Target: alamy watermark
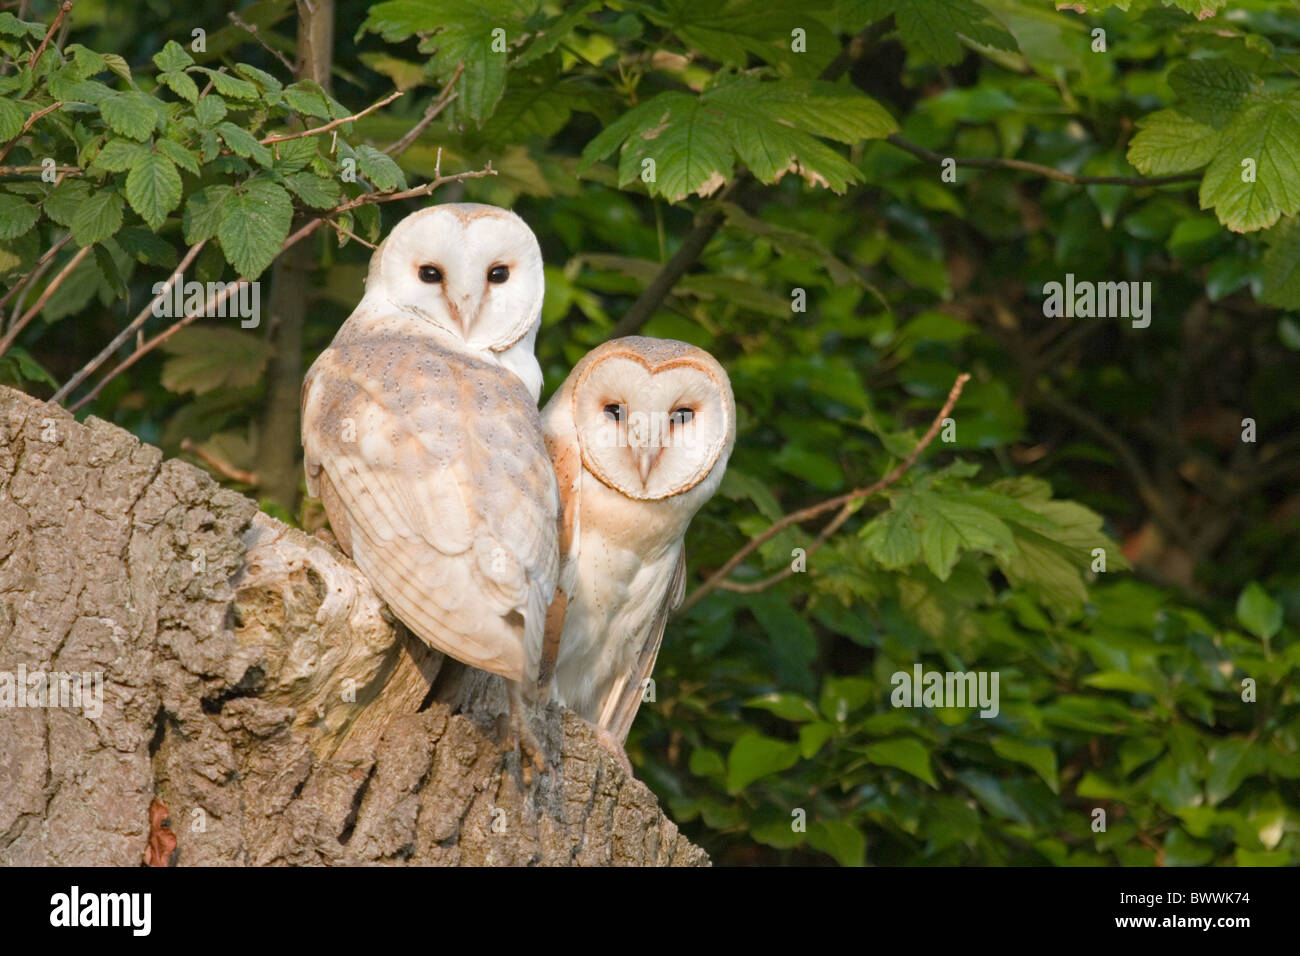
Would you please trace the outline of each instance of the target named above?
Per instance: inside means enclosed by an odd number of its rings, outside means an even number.
[[[1043,314],[1050,318],[1131,318],[1133,328],[1147,328],[1151,321],[1152,283],[1148,281],[1108,282],[1076,281],[1073,273],[1068,273],[1064,283],[1052,281],[1044,284],[1043,292],[1046,297],[1043,306]]]
[[[984,718],[995,718],[999,712],[999,672],[952,672],[924,671],[921,663],[916,663],[912,672],[900,671],[891,675],[891,684],[895,686],[890,698],[894,707],[958,708],[980,706],[979,715]]]
[[[152,290],[155,300],[152,306],[152,314],[156,317],[179,318],[189,316],[218,317],[239,317],[241,328],[257,328],[260,322],[260,282],[242,280],[232,283],[217,281],[203,283],[196,280],[185,281],[184,273],[179,273],[169,291],[164,295],[168,280],[154,283]],[[209,303],[213,303],[212,312],[208,313]]]
[[[29,670],[25,664],[19,664],[16,671],[0,671],[0,708],[54,708],[81,709],[89,719],[98,719],[103,713],[103,672],[80,672],[46,671],[34,668]]]

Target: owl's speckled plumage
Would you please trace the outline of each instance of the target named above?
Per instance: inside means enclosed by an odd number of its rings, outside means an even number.
[[[320,496],[336,536],[393,611],[421,640],[463,662],[521,682],[527,674],[526,646],[540,646],[545,614],[556,583],[558,491],[541,434],[535,396],[541,377],[531,350],[540,316],[542,288],[540,251],[530,230],[514,215],[494,207],[459,204],[433,207],[403,219],[374,254],[364,299],[306,375],[303,392],[303,438],[309,492]],[[498,264],[508,266],[509,278],[500,285],[483,277]],[[418,278],[419,268],[435,264],[443,277],[435,284]]]
[[[620,744],[625,740],[642,695],[642,683],[652,671],[669,614],[683,599],[685,579],[683,539],[690,520],[719,486],[735,439],[735,404],[726,372],[707,352],[685,343],[638,336],[609,341],[585,356],[542,412],[543,430],[559,482],[562,499],[560,593],[546,628],[546,668],[553,653],[555,689],[559,699]],[[672,424],[669,417],[678,409],[691,409],[691,426]],[[610,406],[622,406],[622,423],[611,417]]]

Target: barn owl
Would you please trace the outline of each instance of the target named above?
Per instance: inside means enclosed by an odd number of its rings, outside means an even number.
[[[419,211],[402,220],[373,253],[361,302],[308,372],[303,385],[302,428],[308,491],[321,499],[335,537],[395,613],[419,639],[461,662],[507,677],[512,711],[510,746],[523,745],[539,770],[545,765],[520,710],[520,686],[526,677],[526,648],[539,646],[558,571],[557,525],[560,503],[553,470],[541,434],[537,403],[543,377],[533,351],[543,297],[542,257],[534,234],[519,217],[503,209],[479,204],[444,204]]]
[[[685,580],[683,537],[691,518],[719,487],[735,438],[735,404],[728,377],[721,365],[705,351],[682,342],[630,336],[608,342],[584,356],[542,412],[543,431],[559,482],[562,500],[559,591],[549,613],[538,669],[543,682],[553,673],[555,696],[598,728],[602,741],[620,754],[660,646],[669,612],[682,602]]]

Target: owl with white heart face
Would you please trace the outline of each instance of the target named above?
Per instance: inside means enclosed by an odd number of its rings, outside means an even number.
[[[424,642],[466,664],[504,676],[510,682],[514,727],[539,763],[537,747],[519,716],[519,687],[525,679],[526,647],[539,644],[558,575],[557,520],[560,505],[555,477],[544,443],[536,404],[543,377],[533,352],[543,297],[542,259],[536,238],[522,219],[503,209],[478,204],[445,204],[411,214],[397,225],[373,254],[363,299],[307,373],[303,387],[302,428],[308,491],[321,499],[335,537],[400,619]]]
[[[659,649],[669,614],[683,599],[685,576],[683,539],[691,518],[718,488],[735,441],[735,404],[727,373],[708,352],[679,341],[630,336],[608,342],[584,356],[542,412],[543,432],[558,478],[563,505],[560,532],[561,569],[557,597],[550,610],[536,669],[544,682],[553,674],[556,697],[601,730],[606,743],[623,745]]]

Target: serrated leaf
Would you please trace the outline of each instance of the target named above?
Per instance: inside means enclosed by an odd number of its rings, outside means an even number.
[[[180,203],[182,188],[180,176],[171,160],[160,153],[147,153],[131,169],[126,178],[126,197],[132,207],[150,227],[156,230],[161,227],[167,216]]]
[[[294,112],[312,117],[324,119],[330,118],[330,108],[323,94],[314,83],[300,82],[286,87],[283,92],[284,100]]]
[[[1130,142],[1127,157],[1128,161],[1143,174],[1155,176],[1191,171],[1200,168],[1212,160],[1222,145],[1219,131],[1208,125],[1202,124],[1179,110],[1164,109],[1137,120],[1139,131]]]
[[[405,177],[397,163],[388,155],[366,144],[355,147],[354,154],[360,169],[378,191],[384,192],[405,187]]]
[[[934,575],[941,580],[947,580],[962,551],[969,550],[991,554],[1006,553],[1014,547],[1011,531],[997,516],[967,501],[956,500],[933,492],[918,490],[915,494],[918,511],[923,525],[920,538],[923,557]]]
[[[120,172],[128,170],[144,156],[149,153],[149,145],[131,140],[114,139],[107,142],[96,156],[90,167],[93,170],[97,169],[113,172]]]
[[[173,268],[178,260],[177,252],[172,245],[150,230],[137,226],[129,226],[122,229],[114,238],[126,255],[142,263],[167,268]]]
[[[91,192],[74,214],[71,224],[72,235],[79,246],[85,247],[108,238],[116,233],[121,227],[124,203],[122,195],[115,191],[100,189]]]
[[[272,351],[264,337],[236,329],[225,328],[186,327],[161,346],[170,356],[163,365],[161,380],[165,388],[178,393],[190,392],[200,395],[222,388],[239,388],[251,386],[259,382]]]
[[[1285,220],[1269,232],[1267,249],[1262,258],[1263,271],[1261,301],[1287,309],[1300,309],[1300,218],[1293,217]]]
[[[285,175],[285,183],[292,192],[310,206],[321,209],[329,209],[339,204],[342,198],[341,187],[337,181],[317,176],[307,172],[298,172]]]
[[[41,208],[14,195],[0,192],[0,239],[11,239],[24,234],[36,224],[41,214]]]
[[[144,140],[148,138],[156,126],[158,118],[153,105],[155,100],[146,94],[136,91],[115,93],[99,104],[101,114],[109,127],[120,134],[136,140]]]
[[[0,141],[9,141],[18,135],[21,130],[26,119],[26,114],[12,101],[6,98],[0,98]]]
[[[259,93],[257,87],[249,82],[211,68],[197,66],[196,70],[205,74],[211,81],[214,89],[221,95],[245,100],[255,100],[259,98]]]
[[[270,166],[273,161],[273,156],[270,150],[244,129],[230,122],[222,122],[216,127],[216,131],[227,144],[237,155],[247,158],[251,158],[263,166]]]
[[[187,73],[180,71],[163,73],[158,76],[159,80],[180,97],[191,103],[197,103],[199,96],[199,88]]]
[[[1200,188],[1201,209],[1213,209],[1221,222],[1234,232],[1248,232],[1272,226],[1284,215],[1293,215],[1300,210],[1300,95],[1294,94],[1285,98],[1249,100],[1224,132],[1220,151],[1207,169]],[[1254,180],[1248,182],[1247,167],[1242,164],[1248,159],[1254,162]]]
[[[233,187],[222,185],[212,185],[192,194],[186,202],[183,217],[183,231],[186,243],[192,245],[216,235],[230,198],[233,193]]]
[[[223,251],[240,276],[253,279],[268,267],[277,255],[290,230],[293,210],[291,198],[285,189],[267,180],[253,180],[248,182],[229,199],[217,233]]]
[[[869,22],[893,14],[900,37],[910,54],[919,54],[925,59],[941,65],[957,64],[966,53],[959,39],[964,37],[979,44],[1006,51],[1018,50],[1015,38],[1003,28],[987,9],[971,0],[868,0],[859,4],[858,20]]]
[[[1227,124],[1250,96],[1260,88],[1260,81],[1249,72],[1226,59],[1195,59],[1182,61],[1170,72],[1169,83],[1182,101],[1178,108],[1195,122],[1219,128]]]
[[[193,152],[173,140],[161,139],[156,142],[156,149],[176,164],[197,175],[201,172],[198,159]]]
[[[81,179],[65,179],[54,188],[43,200],[42,207],[46,215],[52,220],[66,227],[70,225],[77,211],[90,194],[90,184]]]
[[[214,126],[222,120],[227,114],[227,107],[224,100],[218,95],[214,93],[210,93],[195,104],[195,117],[199,123],[205,126]]]
[[[916,520],[916,500],[911,493],[905,492],[894,497],[890,510],[876,516],[861,529],[860,536],[867,549],[881,566],[891,570],[897,570],[910,566],[921,558],[921,543]]]
[[[237,63],[234,68],[237,73],[261,87],[268,99],[277,102],[284,88],[283,84],[274,76],[249,64],[243,63]]]
[[[154,55],[153,62],[161,72],[180,71],[194,64],[194,59],[181,45],[174,40],[169,40],[159,52]]]

